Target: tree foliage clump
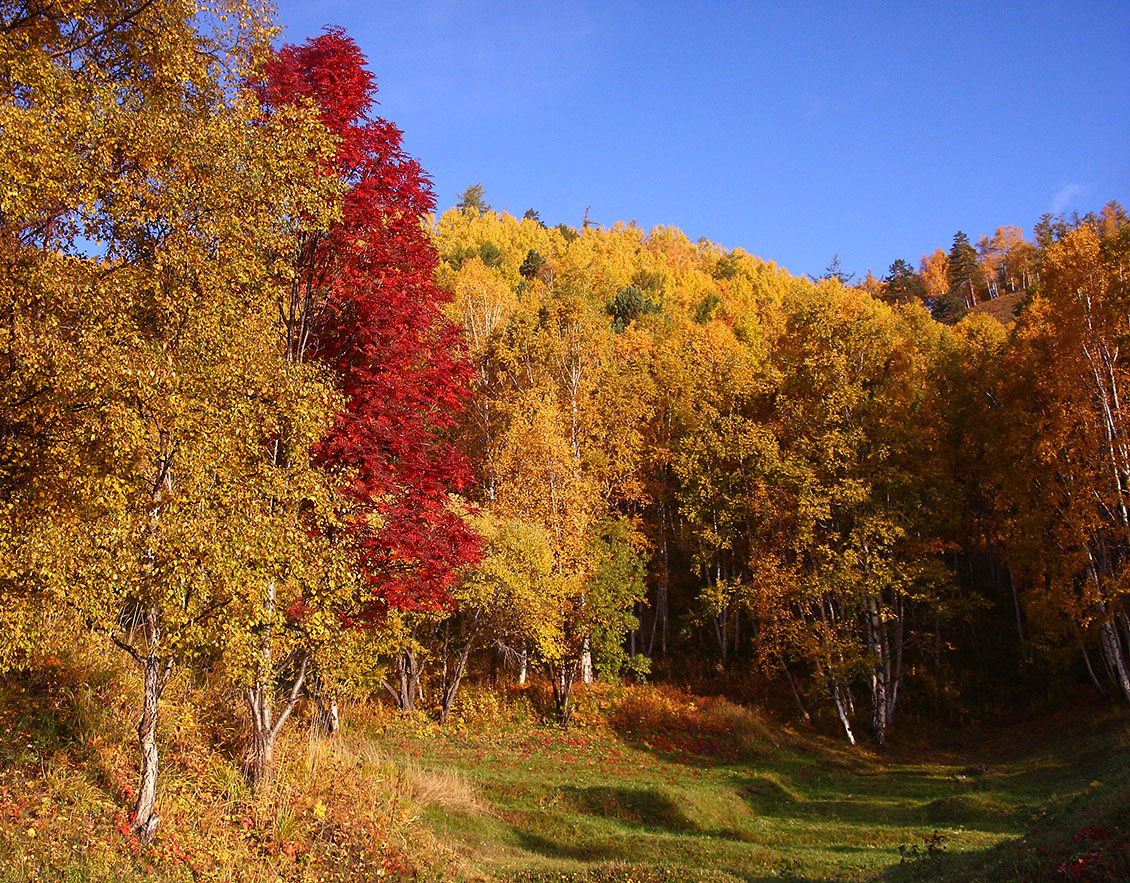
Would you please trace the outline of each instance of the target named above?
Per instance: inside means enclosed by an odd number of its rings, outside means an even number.
[[[975,314],[954,325],[970,306],[1040,284],[1061,286],[1058,251],[1039,252],[1012,228],[1002,227],[976,249],[961,235],[951,255],[940,249],[916,268],[896,260],[884,282],[850,287],[846,278],[797,279],[762,261],[660,228],[646,234],[629,224],[568,237],[491,213],[476,218],[448,212],[437,221],[436,237],[445,256],[485,241],[508,242],[498,267],[465,266],[446,277],[456,289],[476,368],[475,403],[462,440],[481,476],[480,506],[538,526],[550,538],[573,629],[571,668],[557,649],[509,636],[501,659],[544,661],[562,695],[602,642],[619,633],[620,671],[647,666],[659,674],[687,663],[758,671],[782,684],[803,717],[826,710],[853,741],[864,717],[873,740],[884,745],[904,704],[985,680],[979,664],[1000,665],[1006,644],[988,653],[986,639],[1005,610],[1014,625],[1013,659],[1031,659],[1037,642],[1053,646],[1029,585],[1048,584],[1024,560],[1031,543],[1012,533],[1021,477],[1046,471],[1014,469],[1018,438],[1003,416],[1010,401],[1029,401],[1033,377],[1055,377],[1053,369],[1011,368],[1009,333],[993,320]],[[596,621],[585,619],[602,583],[600,524],[630,517],[647,565],[642,604],[628,592]],[[1093,604],[1069,631],[1083,651],[1106,640]],[[1123,254],[1095,222],[1081,226],[1103,243],[1097,254]],[[1103,610],[1117,596],[1101,590]]]
[[[312,683],[333,684],[332,647],[344,628],[388,607],[447,606],[456,567],[474,559],[475,541],[448,492],[465,483],[465,463],[443,437],[453,429],[469,370],[432,278],[438,258],[421,221],[433,204],[418,165],[402,153],[396,127],[364,116],[373,87],[354,44],[337,31],[267,59],[263,52],[273,23],[257,3],[84,3],[81,16],[37,4],[13,10],[0,29],[6,97],[1,107],[6,188],[0,208],[0,312],[3,316],[4,385],[0,405],[0,497],[6,626],[0,661],[15,666],[40,639],[44,609],[55,631],[84,627],[106,634],[139,669],[141,776],[131,825],[143,841],[156,832],[160,695],[177,666],[194,666],[223,678],[245,699],[254,734],[249,771],[256,782],[270,776],[273,741]]]

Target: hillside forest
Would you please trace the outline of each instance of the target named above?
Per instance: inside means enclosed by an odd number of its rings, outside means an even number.
[[[176,677],[207,688],[246,723],[247,776],[256,785],[272,780],[278,736],[300,716],[332,732],[349,709],[380,702],[447,722],[469,683],[500,692],[533,683],[545,687],[545,718],[569,727],[577,683],[663,682],[754,703],[859,748],[895,745],[904,721],[962,724],[1091,692],[1118,706],[1130,699],[1130,223],[1117,201],[1082,217],[1042,216],[1031,232],[1007,225],[974,241],[962,231],[917,261],[898,256],[884,276],[853,277],[834,260],[823,278],[797,277],[770,261],[663,227],[572,225],[492,211],[480,184],[439,215],[425,170],[404,152],[398,127],[375,114],[376,82],[355,42],[341,30],[273,50],[274,19],[252,0],[0,4],[0,668],[18,677],[82,641],[109,647],[136,686],[136,781],[128,824],[143,843],[156,836],[165,687]]]

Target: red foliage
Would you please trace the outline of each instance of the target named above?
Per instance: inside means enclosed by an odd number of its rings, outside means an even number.
[[[390,122],[368,116],[377,88],[357,44],[341,30],[331,29],[299,46],[285,46],[267,66],[260,90],[268,107],[310,98],[319,109],[323,121],[339,138],[335,170],[347,185],[342,218],[325,236],[303,248],[298,271],[321,290],[325,306],[306,354],[334,368],[347,404],[317,454],[323,466],[349,479],[345,491],[352,505],[351,521],[362,568],[380,602],[399,609],[431,609],[450,605],[450,586],[458,567],[478,558],[478,541],[447,504],[450,491],[462,491],[472,479],[469,463],[447,439],[469,395],[470,366],[456,329],[440,312],[450,296],[433,282],[439,256],[424,227],[424,216],[435,208],[430,183],[418,163],[402,150],[400,130]]]

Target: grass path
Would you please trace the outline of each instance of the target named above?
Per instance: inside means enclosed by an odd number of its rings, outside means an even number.
[[[1039,826],[1048,809],[1110,790],[1126,760],[1126,727],[1122,723],[1078,741],[1068,735],[1034,753],[1017,748],[957,754],[930,753],[929,760],[905,753],[888,757],[776,728],[727,703],[683,700],[665,693],[670,709],[641,721],[613,713],[611,726],[597,722],[565,733],[554,727],[510,724],[433,733],[425,740],[388,727],[378,739],[393,761],[418,768],[422,779],[436,782],[425,819],[440,836],[467,857],[466,878],[689,880],[866,880],[881,874],[928,879],[958,872],[1002,844],[1014,844]]]

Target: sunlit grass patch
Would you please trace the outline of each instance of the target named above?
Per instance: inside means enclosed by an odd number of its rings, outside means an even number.
[[[379,737],[393,761],[462,772],[488,813],[471,819],[433,808],[426,820],[468,857],[465,872],[493,880],[870,880],[889,875],[938,880],[1024,836],[1040,813],[1113,764],[1112,756],[1095,749],[1126,729],[1116,722],[1090,745],[1063,736],[1054,744],[1015,743],[1007,755],[985,763],[992,750],[984,744],[964,753],[902,747],[902,754],[886,756],[819,737],[788,732],[749,709],[664,688],[636,687],[590,691],[578,713],[585,726],[564,731],[529,718],[502,726],[467,723],[457,732],[434,727],[424,738],[405,739],[387,720]],[[1042,868],[1053,871],[1064,859],[1048,851]]]

